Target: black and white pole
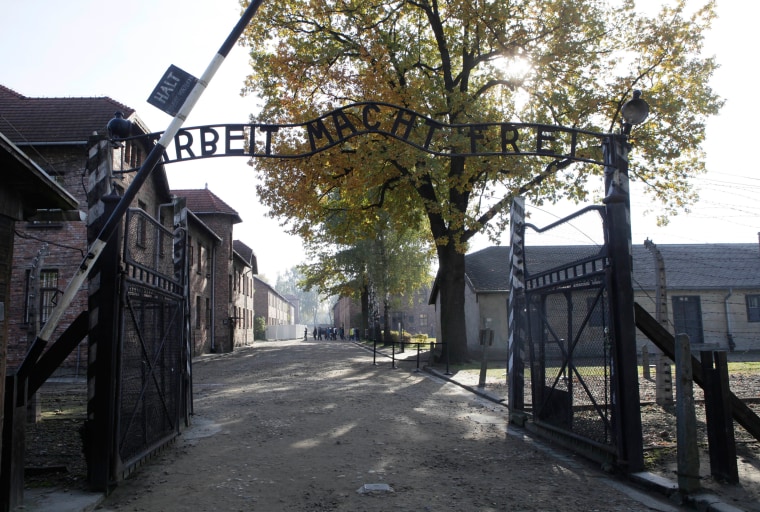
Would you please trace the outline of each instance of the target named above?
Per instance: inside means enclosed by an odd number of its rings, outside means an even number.
[[[45,343],[49,340],[66,310],[87,278],[91,269],[103,251],[106,244],[115,231],[124,215],[140,189],[162,157],[163,154],[189,115],[196,103],[264,0],[253,0],[211,61],[201,78],[197,81],[168,127],[159,140],[149,153],[128,188],[103,226],[77,271],[68,284],[61,298],[38,335],[34,343]]]

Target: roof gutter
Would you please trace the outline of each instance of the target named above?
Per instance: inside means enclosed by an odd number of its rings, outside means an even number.
[[[54,142],[50,141],[32,142],[27,141],[25,142],[17,142],[13,143],[17,146],[22,147],[31,146],[29,147],[38,146],[75,146],[86,145],[90,141],[84,140],[82,141],[68,141]]]

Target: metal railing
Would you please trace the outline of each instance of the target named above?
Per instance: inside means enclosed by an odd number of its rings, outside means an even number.
[[[448,352],[445,348],[445,342],[419,342],[393,341],[389,343],[379,342],[376,339],[372,341],[373,360],[372,365],[378,366],[377,359],[377,355],[391,359],[391,369],[398,369],[397,362],[415,362],[416,366],[414,371],[421,371],[422,345],[429,345],[429,358],[430,360],[435,352],[436,346],[442,346],[441,353],[444,355],[446,368],[446,375],[450,375]],[[406,352],[405,347],[409,345],[416,345],[415,357],[410,359],[406,358],[401,359],[397,358],[397,354],[401,354]],[[390,355],[388,350],[382,350],[382,348],[390,346]],[[378,345],[382,346],[378,350]],[[401,350],[396,350],[398,346]]]

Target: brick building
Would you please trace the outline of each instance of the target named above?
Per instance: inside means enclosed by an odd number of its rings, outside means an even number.
[[[210,257],[215,248],[221,244],[223,240],[197,216],[192,211],[188,211],[188,236],[187,240],[188,268],[190,323],[190,330],[191,348],[193,355],[198,355],[215,350],[212,308],[213,294],[213,281],[210,270]]]
[[[430,291],[430,286],[423,286],[412,294],[410,298],[397,296],[391,298],[389,315],[390,327],[391,331],[403,331],[409,334],[424,334],[430,337],[436,337],[436,318],[435,308],[428,303]],[[372,336],[371,320],[369,324],[362,329],[362,309],[358,301],[349,297],[340,297],[333,308],[334,325],[339,328],[343,327],[348,334],[352,328],[360,330],[360,336]],[[382,306],[375,306],[379,311],[379,328],[383,329]],[[362,332],[363,329],[369,332]]]
[[[288,299],[278,292],[269,284],[254,275],[254,285],[255,289],[254,304],[255,317],[261,317],[265,319],[265,326],[295,325],[295,310],[294,306]]]
[[[233,310],[234,324],[234,339],[235,347],[252,345],[254,338],[254,275],[258,273],[256,257],[253,250],[240,240],[233,240],[233,280],[231,306]]]
[[[38,210],[59,211],[75,210],[79,207],[76,199],[62,188],[35,163],[5,136],[0,132],[0,171],[4,179],[0,182],[0,453],[2,453],[6,372],[6,359],[8,340],[8,322],[12,305],[12,276],[14,244],[14,232],[18,224],[22,224],[35,216]],[[4,504],[6,497],[0,500],[0,509]],[[4,475],[0,475],[0,482],[4,481]],[[14,367],[10,366],[7,370],[14,371]]]
[[[118,111],[130,122],[131,136],[150,132],[132,109],[108,97],[73,98],[29,98],[0,85],[0,132],[9,133],[9,140],[30,154],[60,187],[68,191],[82,207],[93,218],[99,216],[104,206],[93,195],[123,194],[152,146],[149,139],[132,139],[113,144],[106,143],[107,133],[106,126]],[[230,351],[236,343],[253,339],[253,281],[243,286],[242,275],[250,276],[255,260],[252,250],[243,244],[236,257],[233,245],[233,227],[242,220],[236,211],[207,189],[170,191],[163,165],[158,165],[131,205],[167,228],[172,228],[174,202],[179,198],[185,197],[188,214],[189,301],[192,351],[196,354],[211,351]],[[64,221],[57,217],[38,216],[31,221],[17,224],[12,294],[6,313],[9,341],[9,364],[19,364],[52,308],[55,299],[76,271],[87,251],[87,224],[82,221]],[[88,306],[88,290],[83,286],[62,319],[53,339]],[[87,362],[86,345],[84,341],[66,362],[70,372],[83,374]]]
[[[129,141],[118,144],[104,143],[107,125],[117,111],[130,121],[134,134],[149,132],[132,109],[108,97],[62,98],[29,98],[0,85],[0,129],[10,140],[34,159],[54,181],[73,196],[92,219],[102,212],[103,205],[96,196],[123,193],[150,148],[147,141]],[[33,219],[16,225],[12,295],[7,314],[9,345],[9,365],[18,364],[23,358],[29,345],[52,310],[56,297],[75,273],[87,251],[87,226],[85,222],[38,215]],[[150,215],[160,219],[160,206],[171,202],[167,179],[162,166],[158,166],[139,193],[132,206],[146,211]],[[88,305],[88,290],[83,286],[65,313],[52,337],[54,340]],[[70,370],[82,374],[87,362],[86,343],[82,342],[79,348],[70,355],[65,365]],[[96,179],[98,187],[87,196],[87,188],[95,186]],[[171,215],[165,216],[164,222],[171,226]],[[96,175],[105,168],[108,176]]]
[[[212,352],[231,352],[234,347],[236,318],[233,293],[235,288],[233,232],[234,225],[242,222],[238,212],[205,187],[204,189],[195,189],[173,190],[175,196],[186,198],[187,209],[204,225],[202,231],[195,231],[190,227],[189,236],[193,242],[189,244],[193,252],[190,271],[191,317],[191,325],[198,329],[210,329],[201,346]],[[196,228],[201,226],[195,222]]]

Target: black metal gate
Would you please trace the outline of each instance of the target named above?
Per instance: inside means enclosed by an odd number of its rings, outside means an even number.
[[[117,477],[127,475],[135,465],[178,435],[183,414],[186,409],[184,402],[187,364],[184,330],[184,251],[175,252],[175,235],[140,209],[130,209],[126,215],[121,293],[120,336],[117,354],[117,374],[115,438],[115,468]],[[177,238],[181,242],[183,231]]]
[[[565,431],[603,447],[612,449],[611,382],[610,378],[612,365],[608,318],[609,308],[606,289],[604,248],[588,247],[595,253],[572,260],[568,259],[555,267],[526,274],[525,294],[527,306],[527,342],[531,373],[534,422],[538,425]],[[526,248],[526,267],[530,269],[532,252],[541,248]]]
[[[614,319],[610,298],[611,279],[609,246],[606,242],[606,217],[603,207],[588,207],[547,227],[539,228],[513,217],[511,291],[514,296],[510,309],[514,319],[510,324],[510,349],[515,375],[510,374],[510,385],[515,387],[510,406],[512,410],[524,408],[522,384],[523,376],[519,374],[523,359],[530,374],[530,387],[532,402],[532,423],[528,426],[600,461],[619,462],[625,452],[625,446],[621,447],[617,425],[620,415],[616,401],[616,357],[612,323]],[[593,225],[605,240],[595,245],[549,246],[526,244],[525,239],[530,232],[542,233],[560,229],[571,221]],[[519,202],[513,208],[513,216],[525,211]]]

